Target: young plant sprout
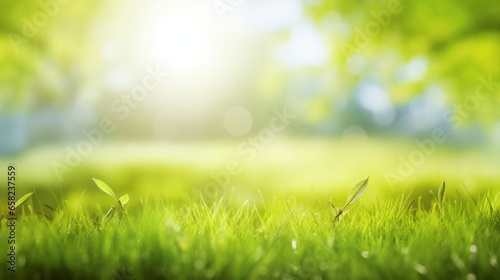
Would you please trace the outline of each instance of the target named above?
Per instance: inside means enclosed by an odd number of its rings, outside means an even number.
[[[345,204],[342,208],[340,208],[336,206],[332,203],[330,202],[331,207],[335,209],[337,213],[335,217],[334,216],[334,221],[337,221],[344,212],[344,211],[347,207],[351,205],[362,195],[368,184],[369,177],[368,177],[364,180],[362,180],[357,183],[351,188],[347,198],[347,202]]]
[[[125,209],[124,207],[129,201],[129,197],[127,193],[119,198],[118,199],[112,189],[104,182],[98,179],[93,178],[93,180],[99,189],[100,189],[105,193],[112,197],[114,199],[115,199],[119,206],[122,213],[125,213]],[[111,208],[108,211],[104,218],[109,218],[113,213],[114,215],[115,206],[111,204]]]
[[[27,194],[22,197],[15,203],[15,207],[16,209],[24,204],[29,201],[29,200],[33,194],[33,192],[31,192]]]
[[[22,197],[15,203],[14,208],[16,209],[20,207],[24,204],[29,201],[29,200],[33,194],[33,192],[30,192]],[[5,213],[1,213],[1,218],[8,218],[15,215],[15,210],[13,211],[9,211]]]

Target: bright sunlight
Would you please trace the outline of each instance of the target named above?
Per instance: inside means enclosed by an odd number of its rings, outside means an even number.
[[[154,55],[170,69],[183,72],[204,70],[214,66],[214,57],[217,45],[213,20],[208,17],[205,11],[198,9],[193,10],[179,9],[174,10],[166,10],[159,14],[154,23],[153,42],[146,42],[153,45]]]

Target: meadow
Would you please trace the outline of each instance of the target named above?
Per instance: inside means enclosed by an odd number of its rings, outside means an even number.
[[[109,154],[99,152],[68,178],[82,180],[77,184],[44,186],[43,172],[23,179],[21,171],[19,194],[34,191],[32,198],[17,209],[17,261],[15,274],[3,268],[2,279],[323,279],[493,279],[500,274],[498,259],[500,252],[500,198],[494,174],[484,173],[487,165],[494,166],[494,160],[482,156],[483,169],[467,166],[454,151],[441,151],[429,158],[406,183],[408,187],[392,186],[385,180],[383,169],[393,170],[399,166],[381,158],[377,164],[347,160],[356,152],[376,158],[378,153],[383,154],[411,152],[411,146],[394,151],[394,146],[377,146],[360,144],[344,145],[341,154],[337,144],[319,141],[313,145],[301,146],[291,143],[269,148],[231,180],[233,185],[212,196],[206,194],[198,181],[210,181],[210,177],[199,179],[201,172],[218,172],[233,155],[230,148],[204,147],[205,157],[190,159],[185,154],[199,155],[199,146],[186,147],[176,161],[173,154],[164,166],[150,154],[144,162],[116,157],[114,165],[104,160]],[[27,169],[32,160],[19,158],[18,163],[20,170]],[[456,160],[445,167],[440,160],[456,154]],[[295,164],[309,165],[300,172],[289,173]],[[145,174],[128,184],[119,182],[140,173]],[[112,190],[98,187],[93,177],[97,178]],[[366,184],[354,184],[367,176],[368,171],[372,171]],[[38,185],[30,190],[28,180],[38,180]],[[472,159],[469,153],[482,154],[476,150],[461,155],[468,160]],[[354,169],[356,165],[359,170],[344,174],[338,170]],[[5,220],[2,226],[2,237],[8,234]],[[289,158],[282,162],[283,155],[294,155],[299,161]],[[459,168],[469,168],[468,176]],[[325,159],[329,153],[337,156]],[[447,175],[441,178],[434,173]],[[448,178],[445,187],[441,183]]]

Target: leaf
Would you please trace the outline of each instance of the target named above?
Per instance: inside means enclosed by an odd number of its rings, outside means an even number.
[[[366,188],[368,184],[369,177],[357,183],[352,187],[349,193],[346,204],[344,205],[343,209],[347,207],[349,205],[355,202],[362,194]]]
[[[446,193],[445,181],[443,181],[438,191],[438,201],[441,206],[443,205],[446,194],[445,191]]]
[[[116,200],[116,196],[111,188],[104,182],[100,180],[93,178],[94,181],[99,188],[104,192],[112,197]]]
[[[34,192],[31,192],[27,194],[20,198],[15,204],[15,208],[17,208],[21,206],[28,201],[31,197],[33,193]]]
[[[119,198],[119,202],[120,202],[122,206],[128,203],[129,202],[129,198],[128,194],[126,194],[124,195]]]

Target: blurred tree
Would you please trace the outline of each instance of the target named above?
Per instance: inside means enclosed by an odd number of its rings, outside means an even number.
[[[500,103],[498,91],[500,76],[500,7],[495,0],[483,1],[475,1],[471,0],[457,1],[363,0],[341,0],[337,1],[308,1],[307,10],[318,26],[330,26],[329,35],[333,41],[332,56],[332,65],[339,65],[336,80],[340,81],[337,92],[342,93],[350,90],[361,80],[373,78],[382,84],[395,102],[406,102],[416,96],[424,93],[427,87],[437,85],[445,92],[447,100],[455,107],[459,106],[475,95],[477,88],[483,84],[480,77],[490,80],[496,87],[490,88],[488,100],[481,104],[481,110],[475,111],[470,120],[479,120],[485,123],[493,123],[500,115],[500,111],[495,109]],[[365,61],[363,70],[355,73],[350,72],[349,68],[355,59]],[[411,63],[420,58],[420,65]]]

